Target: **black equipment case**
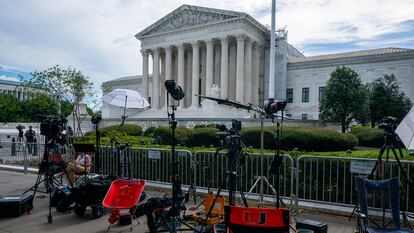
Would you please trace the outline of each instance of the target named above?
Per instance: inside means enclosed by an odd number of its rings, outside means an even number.
[[[311,220],[305,220],[301,221],[298,221],[296,224],[296,229],[302,229],[313,230],[314,232],[315,233],[327,233],[328,231],[328,225],[325,223],[320,222]]]
[[[5,195],[7,196],[0,197],[0,217],[18,217],[24,214],[25,213],[29,213],[33,208],[33,196],[31,195]]]

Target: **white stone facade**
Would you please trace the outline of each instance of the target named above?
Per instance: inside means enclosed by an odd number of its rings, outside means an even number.
[[[157,118],[166,116],[166,93],[164,85],[165,80],[173,79],[185,90],[186,96],[181,102],[180,111],[177,117],[190,118],[227,118],[248,117],[254,114],[203,100],[193,94],[208,95],[247,104],[262,105],[268,96],[269,71],[270,31],[250,16],[244,13],[195,6],[183,5],[137,34],[136,38],[141,41],[142,67],[142,76],[122,78],[110,81],[114,87],[137,90],[149,99],[152,106],[151,110],[138,113],[132,116],[139,118]],[[293,102],[288,104],[287,113],[296,118],[318,119],[318,99],[319,87],[324,87],[331,73],[337,65],[349,66],[357,71],[366,83],[384,74],[394,73],[403,86],[406,93],[413,100],[414,67],[413,50],[390,49],[322,56],[306,57],[287,42],[287,33],[282,31],[277,34],[276,51],[275,97],[279,99],[285,99],[289,91],[293,90]],[[309,102],[302,102],[302,88],[309,88]]]

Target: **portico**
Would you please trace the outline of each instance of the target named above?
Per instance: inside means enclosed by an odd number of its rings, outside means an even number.
[[[264,81],[264,52],[263,47],[268,30],[245,13],[219,10],[215,9],[184,5],[142,31],[135,36],[141,41],[144,96],[149,97],[153,109],[163,109],[166,104],[166,94],[164,86],[164,80],[174,80],[187,92],[181,107],[195,109],[200,107],[201,100],[193,94],[207,95],[240,102],[246,104],[250,103],[258,105],[263,96],[263,86],[259,85]],[[152,66],[153,84],[149,84],[149,66]]]

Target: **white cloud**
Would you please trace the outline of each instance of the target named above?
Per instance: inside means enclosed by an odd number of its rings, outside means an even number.
[[[63,0],[59,1],[49,0],[39,1],[35,0],[21,1],[3,0],[0,4],[0,64],[18,67],[26,71],[43,70],[56,64],[75,67],[91,78],[95,85],[95,90],[100,91],[101,82],[126,75],[141,74],[141,65],[140,43],[134,38],[135,34],[183,4],[188,4],[246,12],[254,17],[263,24],[270,24],[270,0],[241,0],[237,1],[209,0],[181,0],[177,1],[159,0],[110,0],[106,1],[92,0]],[[378,43],[375,38],[382,35],[408,30],[402,23],[414,19],[414,1],[408,0],[278,0],[277,27],[287,26],[289,33],[289,42],[303,50],[312,43],[339,43],[360,42],[359,46],[370,48],[370,44]]]
[[[0,80],[10,81],[19,82],[20,82],[20,80],[14,77],[9,77],[4,75],[0,75]]]

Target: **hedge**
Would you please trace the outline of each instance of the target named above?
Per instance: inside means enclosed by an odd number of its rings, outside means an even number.
[[[377,147],[377,148],[382,146],[384,142],[384,133],[383,129],[366,127],[353,127],[350,133],[354,135],[358,138],[359,142],[359,146],[373,147]]]
[[[333,130],[322,128],[287,127],[284,127],[282,132],[281,143],[281,148],[285,150],[292,150],[296,148],[302,151],[340,151],[354,148],[358,144],[358,140],[354,135],[348,134],[342,134]],[[260,148],[260,133],[261,135],[260,127],[242,129],[241,133],[242,139],[246,146],[251,146],[255,148]],[[274,139],[276,132],[275,127],[264,127],[264,149],[275,149],[275,144]]]
[[[212,145],[216,147],[217,145],[218,147],[220,139],[218,134],[219,130],[215,128],[211,128],[205,127],[207,128],[195,128],[191,130],[191,136],[192,136],[188,142],[188,146],[192,147],[203,146],[208,147]]]
[[[160,126],[155,129],[153,135],[154,138],[159,137],[161,138],[161,144],[171,144],[172,140],[172,136],[169,128],[168,127]],[[175,132],[176,132],[177,145],[178,144],[182,146],[186,146],[188,142],[191,137],[191,130],[183,127],[177,127]]]
[[[157,127],[153,126],[149,127],[144,131],[144,136],[153,137],[154,133],[154,132]]]
[[[142,136],[143,132],[143,129],[139,125],[125,124],[122,126],[121,126],[118,132],[125,135],[134,136]],[[100,128],[101,136],[103,137],[107,136],[111,136],[113,132],[114,132],[118,129],[119,125],[111,125],[113,126],[108,126]]]

